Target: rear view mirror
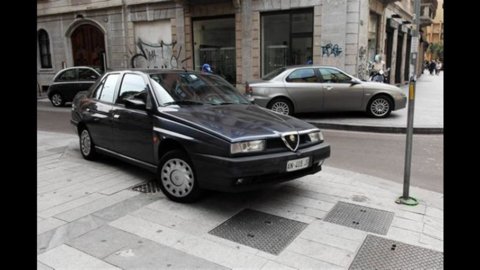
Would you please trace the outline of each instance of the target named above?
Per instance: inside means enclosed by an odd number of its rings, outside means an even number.
[[[361,81],[355,78],[352,78],[350,82],[352,85],[360,84],[361,82]]]

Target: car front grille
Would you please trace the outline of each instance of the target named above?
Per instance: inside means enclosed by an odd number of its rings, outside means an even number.
[[[271,153],[287,151],[290,151],[285,144],[281,138],[274,138],[272,139],[268,139],[266,143],[266,152]],[[311,143],[309,139],[308,134],[303,134],[301,135],[300,136],[300,141],[298,149],[300,149],[308,147],[313,145],[315,143]]]

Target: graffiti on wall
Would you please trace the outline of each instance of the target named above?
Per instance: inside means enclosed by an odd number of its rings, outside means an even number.
[[[358,58],[359,56],[359,64],[357,70],[357,75],[360,79],[365,80],[368,78],[368,72],[369,74],[368,66],[367,51],[365,47],[361,46],[359,49]]]
[[[322,56],[328,55],[327,56],[328,58],[331,54],[332,55],[335,57],[339,56],[342,52],[342,48],[337,44],[328,43],[327,45],[321,46],[322,50]]]
[[[190,57],[185,58],[181,60],[179,58],[183,47],[179,44],[176,56],[174,53],[175,46],[177,45],[177,41],[173,41],[170,43],[166,43],[161,40],[159,44],[149,44],[143,41],[139,37],[137,44],[138,48],[140,49],[140,53],[134,55],[131,59],[131,66],[134,68],[179,68],[179,66],[190,58]]]

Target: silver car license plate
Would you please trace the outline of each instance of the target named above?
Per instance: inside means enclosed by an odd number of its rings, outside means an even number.
[[[297,159],[288,161],[287,164],[286,168],[287,172],[289,172],[299,170],[308,167],[310,162],[310,157],[306,157],[306,158]]]

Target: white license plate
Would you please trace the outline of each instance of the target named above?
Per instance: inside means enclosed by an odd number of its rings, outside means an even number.
[[[307,158],[304,158],[293,160],[288,161],[287,164],[286,168],[287,172],[299,170],[305,168],[309,166],[310,157],[305,157]]]

